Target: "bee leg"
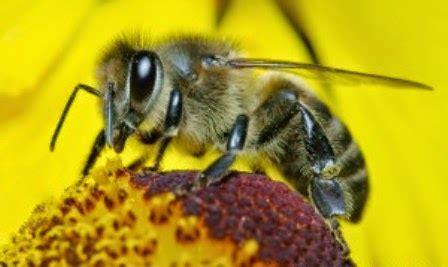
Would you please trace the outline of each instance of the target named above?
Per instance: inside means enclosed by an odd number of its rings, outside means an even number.
[[[259,126],[258,138],[248,144],[247,147],[258,149],[262,149],[278,136],[278,134],[288,126],[293,118],[299,113],[299,105],[297,93],[296,91],[284,88],[277,91],[271,96],[266,99],[255,111],[252,118],[258,122],[254,124]],[[254,172],[260,174],[266,174],[262,166],[258,163],[256,164],[252,164],[251,169]]]
[[[199,147],[195,149],[192,153],[192,156],[197,158],[201,158],[205,155],[206,151],[206,149],[205,145],[200,145]]]
[[[198,180],[194,181],[195,185],[200,187],[209,185],[215,183],[219,182],[227,173],[229,168],[232,164],[236,158],[238,152],[244,148],[245,143],[246,139],[249,120],[247,115],[242,114],[237,116],[236,120],[229,134],[227,142],[226,153],[219,158],[215,161],[199,175]]]
[[[328,139],[323,129],[316,120],[309,110],[301,104],[300,107],[300,112],[302,120],[301,124],[304,136],[305,148],[307,152],[307,157],[314,175],[311,179],[308,190],[312,201],[321,214],[326,218],[331,218],[334,216],[344,216],[346,213],[346,207],[342,185],[334,178],[340,171],[339,165],[335,164],[335,155]]]
[[[164,128],[163,133],[159,145],[154,165],[150,167],[146,168],[146,170],[155,171],[159,170],[160,166],[160,162],[162,161],[164,154],[167,148],[173,137],[177,136],[179,125],[181,120],[182,114],[182,106],[183,108],[182,95],[180,89],[173,89],[170,94],[170,98],[166,115]],[[143,165],[147,160],[149,155],[145,155],[130,165],[129,168],[133,169],[137,169]]]
[[[50,151],[54,151],[57,139],[64,123],[68,113],[76,97],[79,90],[83,90],[87,92],[96,96],[101,97],[102,93],[98,90],[94,88],[84,84],[78,84],[73,90],[68,100],[60,117],[56,127],[53,133],[50,144]]]
[[[153,131],[146,133],[141,133],[139,136],[140,141],[145,144],[151,145],[156,143],[162,136],[162,133],[158,130],[153,130]]]
[[[254,173],[262,175],[266,175],[266,171],[265,170],[261,165],[261,164],[256,163],[258,164],[251,164],[250,167],[251,171]]]
[[[302,120],[301,124],[304,135],[305,148],[307,152],[307,157],[310,163],[312,171],[314,175],[311,180],[308,189],[310,198],[321,215],[328,220],[328,222],[336,239],[342,247],[344,255],[348,256],[350,251],[344,239],[340,230],[340,225],[334,216],[345,216],[347,212],[343,189],[340,183],[334,178],[339,174],[340,168],[335,162],[335,157],[334,152],[326,135],[323,129],[316,120],[309,110],[301,104],[300,107],[300,112]]]
[[[139,133],[139,138],[142,143],[147,145],[151,145],[155,143],[162,137],[162,133],[158,130],[153,130],[153,131],[146,133]],[[148,160],[150,156],[149,153],[145,152],[144,154],[140,156],[137,160],[133,161],[127,168],[131,170],[137,170],[143,166]]]
[[[91,151],[85,164],[82,173],[83,176],[89,175],[88,174],[90,170],[93,166],[98,158],[101,151],[104,149],[106,142],[104,131],[104,129],[102,129],[98,134],[91,149]]]
[[[350,254],[350,250],[347,243],[343,237],[340,227],[340,223],[334,218],[330,218],[327,223],[329,224],[331,230],[334,237],[339,243],[342,247],[342,253],[346,258]]]
[[[277,137],[280,132],[288,126],[291,120],[299,113],[302,119],[301,125],[303,133],[307,157],[312,169],[313,176],[308,187],[309,194],[316,207],[325,218],[330,218],[335,215],[345,215],[345,203],[342,189],[340,184],[336,180],[332,179],[339,171],[338,165],[334,164],[335,160],[334,152],[324,131],[311,113],[306,107],[301,104],[295,91],[286,89],[281,89],[269,98],[255,111],[254,115],[261,125],[260,133],[255,145],[259,149]],[[260,120],[257,118],[269,118],[269,120]]]
[[[154,171],[158,171],[160,167],[160,163],[163,158],[165,152],[167,148],[173,137],[174,136],[163,136],[161,140],[158,148],[156,158],[153,166],[146,168],[147,170]]]

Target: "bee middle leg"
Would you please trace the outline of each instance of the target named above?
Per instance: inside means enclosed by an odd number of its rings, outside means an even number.
[[[223,155],[216,160],[200,174],[196,180],[192,182],[190,186],[196,189],[216,183],[226,176],[230,167],[236,159],[238,152],[244,148],[246,140],[248,128],[249,121],[249,117],[245,114],[241,114],[237,116],[237,117],[229,134],[227,142],[226,151]],[[187,192],[189,189],[187,187]]]
[[[139,140],[145,145],[153,145],[158,141],[160,140],[163,135],[159,130],[154,130],[150,132],[139,133]],[[144,166],[145,163],[149,160],[150,156],[150,155],[146,150],[142,155],[127,166],[128,169],[133,170],[135,171]]]
[[[182,94],[180,89],[175,88],[171,92],[165,120],[163,134],[160,141],[155,160],[154,165],[146,169],[153,171],[157,171],[160,167],[160,163],[169,144],[172,140],[172,138],[176,136],[178,132],[178,130],[182,116],[183,103],[182,98]],[[128,168],[135,170],[143,166],[148,159],[149,155],[145,154],[145,155],[133,162]]]

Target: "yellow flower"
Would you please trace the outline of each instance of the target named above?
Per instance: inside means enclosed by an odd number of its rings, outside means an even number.
[[[356,225],[343,224],[343,231],[352,252],[353,259],[361,266],[447,266],[446,242],[448,218],[446,211],[448,176],[444,170],[448,148],[446,118],[448,112],[446,103],[448,82],[444,66],[447,61],[448,36],[446,32],[447,5],[434,1],[347,1],[303,1],[292,10],[303,21],[325,64],[363,71],[406,77],[426,82],[437,89],[432,92],[403,91],[371,87],[332,87],[331,97],[323,95],[336,113],[347,123],[363,149],[369,167],[372,190],[363,221]],[[215,29],[214,2],[205,0],[187,1],[81,1],[65,2],[62,6],[58,1],[46,0],[30,4],[22,1],[2,3],[0,27],[0,57],[3,61],[0,76],[0,149],[1,153],[0,184],[0,242],[7,242],[8,238],[30,215],[35,206],[52,196],[58,195],[66,188],[78,180],[80,170],[93,140],[102,123],[96,105],[96,99],[80,94],[63,130],[56,152],[49,154],[48,145],[54,125],[73,86],[79,82],[95,85],[93,77],[94,65],[101,51],[118,33],[135,29],[147,31],[155,38],[174,32],[190,32],[230,36],[240,41],[251,56],[305,61],[309,60],[302,45],[272,0],[233,1],[219,29]],[[211,152],[202,160],[191,158],[179,161],[182,154],[181,144],[175,144],[169,148],[170,157],[163,165],[167,169],[174,165],[178,169],[204,168],[218,154]],[[140,152],[143,148],[134,142],[127,150]],[[280,178],[274,170],[268,170],[270,176]],[[243,159],[236,167],[246,169]],[[129,160],[133,155],[126,153],[123,160]]]

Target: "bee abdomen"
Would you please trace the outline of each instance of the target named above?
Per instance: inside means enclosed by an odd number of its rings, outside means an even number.
[[[354,173],[347,176],[342,176],[338,177],[338,179],[342,185],[346,188],[347,192],[346,196],[347,212],[347,216],[350,221],[355,222],[359,221],[361,217],[367,198],[369,189],[368,176],[366,169],[365,167],[357,169]]]

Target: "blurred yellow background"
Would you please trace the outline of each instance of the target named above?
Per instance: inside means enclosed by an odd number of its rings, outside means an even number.
[[[431,92],[394,90],[371,86],[354,87],[334,86],[330,95],[322,95],[336,113],[346,122],[365,153],[370,173],[372,189],[364,219],[358,225],[343,224],[343,231],[352,251],[353,259],[361,266],[448,266],[447,242],[448,230],[448,176],[444,168],[448,163],[446,155],[448,150],[446,117],[448,113],[448,79],[446,64],[448,59],[448,4],[441,1],[368,0],[362,1],[348,0],[332,1],[299,1],[293,11],[303,22],[323,62],[327,65],[362,71],[409,78],[427,83],[436,89]],[[50,154],[48,147],[51,135],[60,113],[74,85],[80,82],[95,85],[94,76],[95,63],[102,50],[117,34],[127,31],[143,30],[156,38],[170,33],[189,32],[231,37],[239,41],[250,56],[303,61],[309,61],[303,45],[276,5],[271,0],[233,0],[219,28],[215,26],[215,1],[200,0],[188,1],[175,0],[155,1],[67,1],[62,5],[60,1],[44,0],[32,2],[21,0],[17,1],[2,1],[0,11],[0,158],[0,243],[4,243],[29,215],[35,205],[52,196],[56,196],[77,179],[92,142],[102,125],[96,99],[81,93],[68,117],[55,152]],[[207,156],[204,161],[193,159],[177,160],[182,151],[173,146],[169,150],[172,155],[164,164],[165,168],[200,168],[207,165],[214,155]],[[143,149],[134,143],[130,145],[131,149]]]

